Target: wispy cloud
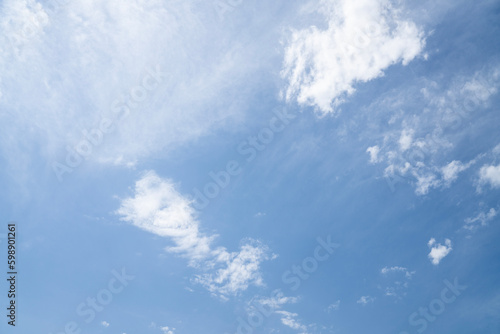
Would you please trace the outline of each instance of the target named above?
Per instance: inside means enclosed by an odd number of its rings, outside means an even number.
[[[465,223],[464,228],[471,231],[475,230],[481,226],[485,226],[498,215],[498,211],[494,208],[490,208],[490,210],[486,212],[480,212],[477,216],[468,218],[465,219]]]
[[[327,311],[329,314],[332,311],[336,311],[340,309],[340,305],[341,301],[339,300],[337,300],[337,301],[333,303],[328,306]]]

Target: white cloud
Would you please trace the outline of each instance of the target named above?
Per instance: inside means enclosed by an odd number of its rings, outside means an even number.
[[[167,326],[163,326],[165,327],[160,327],[160,329],[163,333],[164,334],[174,334],[174,332],[175,328],[170,328]]]
[[[253,242],[253,244],[246,244],[242,246],[239,252],[228,253],[225,249],[220,250],[216,252],[217,256],[216,260],[218,268],[215,273],[210,273],[196,276],[195,281],[206,287],[209,291],[225,295],[230,295],[247,289],[250,284],[257,286],[264,286],[259,264],[265,260],[273,258],[268,255],[269,251],[267,247],[257,242]]]
[[[189,258],[193,264],[197,261],[212,255],[211,244],[215,236],[206,237],[199,230],[199,223],[196,218],[196,214],[191,201],[177,192],[172,181],[161,179],[155,172],[149,171],[135,184],[135,193],[134,197],[122,200],[121,207],[115,212],[122,217],[121,220],[129,222],[142,229],[160,236],[171,238],[175,245],[174,247],[168,247],[167,251],[181,254]]]
[[[108,322],[104,321],[103,322],[102,320],[101,325],[106,328],[110,326],[110,324]]]
[[[448,255],[452,250],[452,244],[450,239],[445,239],[445,245],[443,245],[439,243],[436,244],[436,240],[433,238],[431,238],[428,243],[428,247],[432,249],[428,255],[428,256],[431,261],[434,265],[438,265],[442,259]]]
[[[364,306],[370,303],[372,303],[374,302],[376,298],[375,297],[367,296],[362,296],[357,302],[358,304],[362,304]]]
[[[385,295],[401,299],[408,293],[406,293],[409,283],[416,271],[409,271],[407,268],[399,266],[394,266],[390,267],[385,267],[381,269],[381,272],[384,276],[386,280],[391,280],[391,283],[385,287]]]
[[[262,298],[258,298],[257,301],[259,303],[267,306],[273,310],[277,310],[281,308],[283,305],[290,304],[294,304],[298,302],[298,298],[296,297],[288,297],[284,295],[281,291],[277,290],[276,290],[272,297]]]
[[[486,226],[488,222],[492,220],[498,215],[498,211],[493,208],[489,208],[491,209],[487,212],[480,212],[477,216],[465,219],[465,223],[464,228],[472,231],[476,229],[480,226]]]
[[[379,151],[380,153],[380,148],[376,145],[371,147],[370,147],[365,151],[370,154],[370,163],[374,164],[380,161],[378,157]]]
[[[323,0],[314,2],[320,13],[326,18],[328,26],[325,30],[314,26],[301,30],[294,30],[286,47],[284,63],[282,74],[287,80],[286,100],[296,99],[299,104],[314,106],[323,114],[334,112],[334,108],[343,102],[345,97],[354,93],[356,83],[366,82],[383,75],[383,71],[390,66],[400,62],[405,65],[415,58],[424,48],[424,34],[413,22],[402,17],[400,8],[396,8],[387,0]]]
[[[176,189],[172,181],[160,178],[154,171],[148,171],[135,183],[134,196],[122,200],[120,208],[116,212],[123,221],[129,222],[142,229],[160,236],[170,239],[175,245],[165,249],[169,252],[175,253],[187,258],[191,266],[202,267],[201,269],[215,271],[197,275],[194,281],[203,285],[211,292],[225,298],[226,295],[232,295],[247,289],[249,285],[263,286],[263,282],[260,270],[260,262],[273,258],[269,253],[268,247],[257,241],[251,240],[242,245],[239,252],[229,252],[223,247],[211,248],[216,235],[208,236],[200,231],[200,224],[196,217],[196,213],[192,206],[192,201],[179,193]]]
[[[465,165],[458,161],[455,160],[450,163],[442,168],[441,171],[443,176],[443,180],[448,184],[449,184],[457,179],[459,173],[460,173],[466,170],[470,167],[471,163],[465,164]]]
[[[480,169],[479,173],[480,181],[481,184],[488,184],[493,188],[500,188],[500,165],[495,166],[491,165],[485,165]]]
[[[286,311],[277,311],[275,312],[281,315],[282,315],[281,320],[284,325],[289,327],[292,329],[297,330],[302,332],[300,333],[306,333],[307,329],[307,327],[296,320],[296,318],[299,314],[290,312]]]
[[[399,272],[404,273],[406,278],[410,279],[415,273],[415,271],[410,272],[407,268],[398,266],[395,266],[391,267],[385,267],[381,269],[381,273],[385,275],[391,273],[395,272]]]
[[[279,316],[283,325],[284,325],[305,334],[308,326],[303,325],[297,320],[298,314],[281,309],[284,305],[297,303],[300,299],[297,297],[288,297],[284,295],[282,291],[278,289],[274,291],[270,297],[261,297],[252,299],[248,306],[247,312],[251,313],[255,311],[255,304],[259,304],[270,312]]]
[[[399,146],[401,151],[405,151],[409,149],[411,147],[413,140],[414,131],[412,130],[403,130],[401,134],[401,136],[399,140]]]
[[[404,180],[413,186],[417,195],[426,195],[433,189],[448,187],[459,178],[460,174],[479,161],[486,153],[480,154],[471,160],[462,162],[452,158],[443,161],[443,157],[452,152],[455,143],[470,130],[465,124],[474,120],[474,113],[490,106],[493,95],[497,94],[500,80],[500,65],[493,63],[486,68],[466,76],[463,75],[452,77],[448,86],[442,87],[437,82],[426,79],[404,90],[395,90],[382,96],[368,107],[367,120],[373,129],[366,135],[378,143],[377,161],[387,163],[384,175],[387,179],[398,183]],[[494,186],[497,172],[492,166],[486,165],[480,174],[480,186],[487,183]],[[414,108],[421,105],[421,111],[416,113],[406,113],[402,110]],[[381,118],[391,118],[387,123],[380,122]]]

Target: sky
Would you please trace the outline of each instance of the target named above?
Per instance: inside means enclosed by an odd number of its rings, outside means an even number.
[[[2,333],[83,334],[242,334],[263,333],[332,334],[500,333],[500,118],[500,2],[453,0],[424,1],[376,0],[183,0],[0,0],[0,232]],[[8,325],[7,227],[16,222],[16,326]]]

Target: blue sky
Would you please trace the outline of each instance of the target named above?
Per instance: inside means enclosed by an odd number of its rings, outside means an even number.
[[[0,241],[5,255],[7,222],[17,221],[19,266],[17,327],[8,326],[4,316],[1,333],[183,334],[200,333],[397,333],[500,333],[499,247],[500,221],[500,93],[500,2],[357,0],[266,1],[232,0],[200,1],[4,0],[0,2],[0,170],[2,226]],[[1,305],[6,308],[8,299],[2,291]],[[2,278],[1,291],[9,287]]]

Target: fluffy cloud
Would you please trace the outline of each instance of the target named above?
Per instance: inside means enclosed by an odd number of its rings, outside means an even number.
[[[365,151],[370,154],[370,163],[375,163],[379,162],[379,158],[378,155],[380,151],[380,148],[376,145],[371,147],[370,147]]]
[[[445,239],[445,245],[443,245],[439,243],[436,244],[436,240],[433,238],[431,238],[428,243],[429,248],[431,248],[431,250],[428,256],[431,261],[434,265],[438,265],[442,259],[448,255],[452,250],[452,244],[450,239]]]
[[[359,82],[366,82],[383,75],[383,71],[390,66],[400,62],[405,65],[421,53],[424,46],[423,32],[410,20],[401,17],[401,11],[388,0],[320,0],[318,11],[327,19],[327,26],[324,30],[314,26],[306,29],[293,31],[286,49],[282,74],[289,81],[285,94],[288,101],[295,99],[299,104],[314,106],[323,114],[334,112],[334,108],[343,102],[346,96],[351,95],[355,90],[354,85]]]
[[[103,322],[102,320],[101,325],[106,328],[110,326],[110,324],[108,322],[104,321]]]
[[[493,165],[485,165],[480,169],[479,173],[480,181],[481,184],[488,184],[493,188],[500,188],[500,165],[495,166]]]
[[[203,285],[210,291],[223,297],[234,294],[247,289],[249,285],[262,286],[263,282],[260,271],[260,262],[273,258],[266,246],[257,241],[251,240],[242,245],[239,252],[229,252],[223,247],[213,248],[212,244],[216,236],[208,236],[200,232],[200,224],[192,207],[192,201],[181,194],[176,190],[172,181],[160,178],[155,172],[151,171],[146,173],[136,182],[133,197],[122,199],[120,208],[116,212],[122,220],[130,223],[144,230],[169,239],[175,245],[166,248],[167,252],[176,253],[188,259],[190,265],[211,271],[196,276],[194,281]]]
[[[135,184],[135,197],[123,199],[120,207],[116,213],[121,216],[121,220],[129,222],[142,229],[160,236],[170,238],[176,246],[166,248],[170,252],[180,253],[190,259],[192,264],[199,260],[204,259],[212,255],[211,243],[216,236],[208,237],[199,232],[199,223],[195,216],[195,211],[191,205],[191,201],[177,192],[172,181],[161,179],[155,172],[149,171]]]
[[[163,326],[165,327],[160,327],[160,329],[163,333],[164,334],[174,334],[174,332],[175,328],[171,328],[167,326]]]

